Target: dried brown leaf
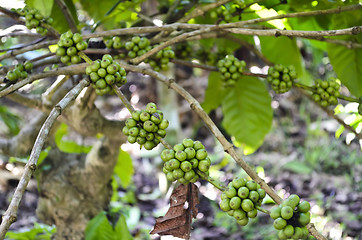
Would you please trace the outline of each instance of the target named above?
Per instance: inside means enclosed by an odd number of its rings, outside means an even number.
[[[175,189],[170,198],[170,207],[165,215],[165,216],[157,218],[154,228],[151,232],[151,234],[168,235],[185,239],[189,239],[190,237],[191,224],[192,218],[196,218],[198,211],[197,204],[199,203],[198,196],[198,189],[196,185],[189,183],[191,184],[185,185],[180,185]]]

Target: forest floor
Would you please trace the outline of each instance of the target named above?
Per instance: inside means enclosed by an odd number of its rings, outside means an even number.
[[[302,199],[310,201],[312,208],[312,221],[318,230],[331,239],[362,239],[362,154],[357,140],[353,140],[348,146],[345,142],[346,136],[345,132],[337,141],[334,134],[339,125],[312,103],[295,91],[273,97],[274,115],[273,127],[261,148],[254,154],[243,157],[281,196],[286,197],[290,194],[298,194]],[[150,237],[148,233],[153,227],[156,217],[166,213],[170,191],[160,189],[161,160],[153,153],[147,155],[142,152],[132,155],[135,168],[133,182],[128,189],[119,189],[125,216],[135,239],[159,239],[154,236]],[[200,192],[199,214],[193,224],[191,239],[196,240],[243,239],[258,240],[278,239],[276,233],[269,216],[261,213],[245,227],[238,226],[235,220],[219,209],[218,204],[220,193],[204,180],[198,184]],[[180,99],[179,106],[180,124],[184,133],[191,133],[193,139],[201,140],[209,152],[214,166],[210,171],[210,176],[217,177],[226,184],[236,176],[246,175],[235,162],[223,153],[222,149],[206,128],[198,123],[199,119],[189,111],[187,103]],[[34,222],[38,221],[35,214],[38,196],[36,180],[32,179],[21,203],[18,213],[18,219],[11,227],[12,231],[26,230],[33,227]],[[0,213],[6,209],[19,179],[19,174],[22,170],[22,165],[9,163],[5,159],[0,159]],[[134,84],[139,90],[139,106],[148,101],[156,101],[155,83],[141,79],[137,85],[131,82],[127,85],[131,90]],[[115,99],[110,99],[106,102],[96,102],[106,116],[114,116],[114,112],[119,111],[120,105]],[[201,101],[203,96],[187,81],[182,81],[182,85]],[[219,109],[210,114],[217,124],[221,125]],[[266,204],[265,208],[270,209],[273,204]],[[128,97],[133,94],[130,90]],[[205,84],[202,80],[200,85]]]

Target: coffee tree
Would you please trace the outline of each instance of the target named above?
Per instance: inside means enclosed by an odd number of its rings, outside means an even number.
[[[117,1],[81,0],[77,2],[58,0],[27,0],[24,7],[9,9],[0,7],[2,13],[30,30],[16,31],[4,36],[0,59],[0,96],[42,112],[33,116],[31,121],[14,137],[0,139],[0,153],[6,156],[30,156],[9,206],[3,215],[0,227],[0,240],[4,238],[11,224],[16,221],[18,208],[28,183],[38,166],[44,161],[44,154],[60,154],[51,140],[54,135],[56,144],[63,135],[52,128],[69,126],[82,136],[102,135],[90,149],[81,149],[69,160],[53,156],[50,170],[39,173],[39,188],[42,194],[38,204],[37,215],[46,222],[53,223],[57,226],[56,239],[83,239],[86,224],[109,204],[109,190],[107,186],[118,158],[127,153],[120,153],[120,145],[127,141],[147,150],[165,148],[159,155],[163,161],[162,170],[170,183],[176,181],[179,185],[170,198],[170,209],[164,218],[158,218],[152,233],[190,238],[191,219],[197,215],[197,187],[193,184],[200,179],[208,181],[221,191],[220,209],[236,219],[241,226],[247,225],[250,218],[255,218],[259,212],[269,214],[279,239],[305,239],[311,236],[325,240],[310,221],[310,204],[294,194],[283,200],[242,158],[233,142],[228,140],[207,114],[221,105],[223,116],[223,126],[228,136],[232,136],[245,154],[251,154],[260,147],[266,134],[270,131],[272,120],[271,95],[282,94],[291,90],[298,91],[342,124],[343,128],[361,138],[361,120],[357,120],[348,125],[331,111],[338,103],[355,102],[360,105],[353,114],[361,119],[362,110],[362,83],[360,75],[362,66],[362,7],[358,1],[315,1],[201,0],[179,1],[155,0]],[[147,75],[164,84],[187,101],[192,112],[198,116],[237,164],[248,174],[249,178],[236,177],[228,184],[215,179],[208,173],[212,162],[201,140],[187,138],[172,147],[166,140],[170,119],[156,103],[148,103],[145,109],[135,110],[124,94],[123,85],[127,84],[127,76],[133,73]],[[200,69],[209,75],[207,89],[198,89],[205,94],[204,103],[200,103],[175,80],[174,66],[186,66],[192,69]],[[333,76],[323,79],[315,79],[303,62],[300,49],[303,45],[326,51],[334,70]],[[107,120],[93,104],[98,95],[106,101],[112,94],[116,94],[132,116],[124,122]],[[13,38],[19,38],[25,34],[35,37],[36,41],[11,47]],[[51,83],[44,92],[32,91],[30,86],[35,86],[49,78]],[[267,194],[276,204],[270,211],[263,208],[263,200]],[[131,238],[126,230],[119,233],[119,239]],[[36,51],[42,53],[34,58],[24,55]],[[188,208],[175,203],[188,201]],[[178,211],[183,220],[174,222]],[[239,52],[246,49],[247,57]]]

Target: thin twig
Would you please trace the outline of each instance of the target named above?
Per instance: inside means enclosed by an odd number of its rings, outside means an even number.
[[[62,75],[72,75],[84,73],[85,69],[88,65],[87,63],[83,63],[81,64],[73,65],[60,68],[43,73],[33,74],[31,75],[27,78],[16,83],[0,92],[0,98],[7,95],[28,84],[38,79],[42,79],[48,77]]]
[[[294,82],[293,85],[298,88],[306,90],[313,92],[315,91],[315,88],[305,85],[301,83]]]
[[[214,66],[212,66],[196,63],[179,59],[170,59],[170,62],[174,62],[173,63],[185,66],[188,66],[194,68],[198,68],[210,71],[218,71],[218,68]]]
[[[268,210],[264,209],[263,208],[259,206],[255,206],[255,210],[256,209],[266,214],[270,215],[270,212]]]
[[[26,31],[16,31],[12,32],[0,35],[0,38],[5,37],[32,37],[36,38],[43,37],[40,34]],[[1,49],[0,51],[3,52],[4,50],[5,49]]]
[[[135,58],[130,61],[134,64],[138,64],[143,61],[147,58],[155,54],[161,50],[176,43],[183,41],[190,37],[204,33],[208,32],[211,30],[207,27],[202,29],[193,31],[194,32],[188,32],[180,35],[174,38],[173,38],[166,42],[160,44],[149,51],[145,54],[141,56]]]
[[[227,187],[225,186],[220,182],[214,179],[205,173],[201,171],[198,169],[196,169],[196,173],[203,179],[207,181],[211,184],[216,188],[223,192],[227,190]]]
[[[168,10],[166,14],[163,19],[164,24],[165,23],[169,23],[169,20],[173,17],[174,13],[174,12],[177,8],[179,5],[181,1],[182,0],[175,0],[171,6]]]
[[[0,52],[4,52],[11,51],[24,48],[28,46],[33,46],[33,45],[41,42],[46,39],[46,37],[42,37],[38,39],[37,39],[32,42],[24,44],[19,46],[6,49],[0,49]],[[7,34],[6,36],[8,36]]]
[[[51,100],[55,92],[71,77],[68,75],[65,76],[61,76],[63,77],[58,76],[58,79],[49,87],[47,89],[41,96],[43,104],[47,104],[49,105],[51,104]]]
[[[68,8],[64,2],[63,0],[55,0],[55,1],[58,5],[64,16],[72,32],[75,33],[78,31],[74,20]]]
[[[329,43],[334,44],[345,46],[345,47],[350,49],[357,48],[362,48],[362,44],[356,42],[344,40],[328,38],[324,37],[305,37],[312,40],[315,40]]]
[[[172,149],[172,147],[165,139],[161,138],[159,138],[160,142],[168,149]]]
[[[112,85],[112,87],[116,94],[121,100],[122,102],[126,107],[131,114],[134,110],[133,106],[131,104],[121,91],[120,91],[118,87],[114,85]]]
[[[273,36],[277,37],[281,36],[296,37],[302,37],[306,38],[313,37],[336,36],[345,35],[356,35],[361,32],[362,32],[362,26],[357,26],[349,28],[335,30],[313,31],[288,30],[270,29],[253,29],[235,28],[225,29],[223,30],[231,33],[245,35],[264,36]]]
[[[296,88],[297,90],[313,102],[324,111],[328,114],[327,115],[333,118],[339,123],[345,127],[345,129],[346,129],[355,134],[358,139],[362,139],[362,132],[358,133],[353,127],[345,123],[341,118],[334,114],[334,112],[325,107],[323,107],[312,98],[310,94],[309,94],[303,90],[299,88]]]
[[[35,142],[29,159],[26,165],[18,185],[12,198],[8,208],[3,215],[2,220],[0,227],[0,239],[4,239],[5,235],[9,228],[12,223],[16,221],[17,217],[17,213],[19,206],[21,200],[24,194],[26,188],[31,177],[37,166],[37,162],[45,141],[47,138],[51,128],[58,117],[67,106],[76,98],[83,88],[89,85],[89,81],[83,80],[71,90],[66,95],[53,109],[44,123],[41,129]]]
[[[10,57],[30,51],[37,50],[37,49],[46,48],[50,45],[56,44],[59,41],[55,40],[51,40],[51,41],[44,42],[40,42],[40,43],[29,46],[19,49],[10,51],[0,56],[0,61]]]

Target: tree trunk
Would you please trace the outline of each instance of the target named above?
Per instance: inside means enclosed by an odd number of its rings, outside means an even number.
[[[84,234],[86,226],[90,219],[106,208],[110,200],[111,194],[111,188],[109,183],[118,157],[120,143],[108,138],[104,138],[96,143],[90,152],[86,155],[65,154],[56,150],[52,151],[52,157],[48,157],[43,164],[52,166],[49,171],[39,171],[39,187],[40,195],[36,213],[39,219],[50,225],[55,224],[57,228],[55,239],[66,239],[77,240],[84,239]]]

